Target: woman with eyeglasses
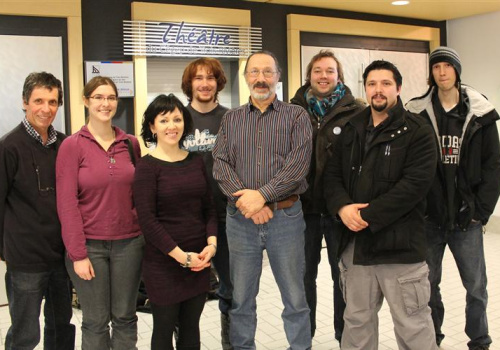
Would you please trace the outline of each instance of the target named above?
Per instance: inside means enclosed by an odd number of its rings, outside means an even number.
[[[136,304],[144,245],[132,196],[132,186],[135,169],[135,160],[140,158],[140,147],[135,137],[112,125],[112,120],[116,112],[118,103],[118,93],[114,82],[108,77],[96,76],[84,86],[84,103],[88,111],[88,122],[78,132],[65,139],[60,148],[56,163],[57,204],[64,243],[67,250],[66,266],[77,293],[82,311],[82,350],[124,349],[136,349],[137,335]]]
[[[141,159],[136,171],[134,185],[134,194],[141,228],[145,235],[146,245],[143,266],[143,277],[150,301],[153,318],[152,350],[166,350],[173,349],[172,336],[177,322],[179,327],[178,338],[176,345],[177,350],[200,349],[200,339],[199,322],[210,284],[210,261],[216,252],[217,218],[203,159],[200,154],[190,153],[179,147],[192,128],[193,122],[189,112],[173,94],[168,96],[160,95],[154,99],[144,113],[141,135],[147,147],[152,144],[157,146],[152,152]]]

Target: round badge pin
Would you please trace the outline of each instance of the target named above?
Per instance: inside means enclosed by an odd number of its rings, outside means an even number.
[[[341,132],[342,131],[340,127],[336,126],[338,127],[336,127],[333,129],[333,133],[336,135],[339,135]]]

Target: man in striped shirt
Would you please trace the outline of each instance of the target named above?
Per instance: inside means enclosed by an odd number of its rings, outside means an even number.
[[[249,103],[227,112],[223,118],[213,152],[214,162],[213,174],[223,192],[228,198],[226,228],[230,254],[231,278],[233,285],[233,303],[230,312],[231,323],[230,338],[234,349],[255,349],[256,313],[256,299],[262,267],[263,250],[266,249],[270,264],[280,291],[284,306],[283,318],[286,335],[292,349],[309,349],[311,345],[309,310],[305,297],[303,281],[304,269],[304,233],[305,227],[299,195],[307,189],[306,176],[308,172],[312,146],[312,129],[307,112],[301,107],[281,102],[276,97],[276,86],[280,77],[280,67],[274,54],[264,51],[251,54],[247,61],[244,75],[251,94]]]

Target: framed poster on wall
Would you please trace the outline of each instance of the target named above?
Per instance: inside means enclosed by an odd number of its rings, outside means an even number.
[[[134,69],[133,62],[129,61],[85,61],[85,83],[86,83],[95,76],[106,76],[112,79],[118,89],[118,93],[119,97],[134,97],[135,93],[134,88]]]

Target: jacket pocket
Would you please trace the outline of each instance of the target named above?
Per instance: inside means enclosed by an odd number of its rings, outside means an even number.
[[[406,154],[406,147],[397,147],[393,142],[389,142],[384,145],[382,145],[380,150],[381,154],[379,158],[379,163],[377,163],[377,180],[382,181],[394,182],[401,178]]]
[[[427,265],[424,261],[416,270],[411,272],[404,276],[402,276],[397,279],[404,303],[404,307],[408,315],[411,316],[426,308],[430,299],[430,284],[428,278],[429,269]]]

